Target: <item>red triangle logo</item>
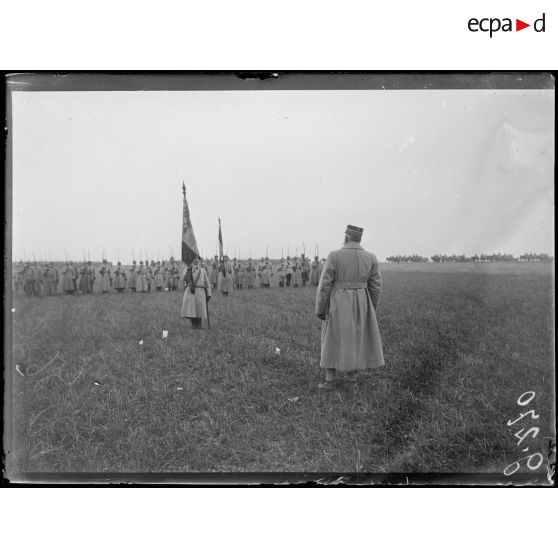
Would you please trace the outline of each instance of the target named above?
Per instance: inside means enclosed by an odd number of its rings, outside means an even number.
[[[516,31],[519,31],[526,28],[530,26],[531,25],[522,21],[523,20],[516,19]]]

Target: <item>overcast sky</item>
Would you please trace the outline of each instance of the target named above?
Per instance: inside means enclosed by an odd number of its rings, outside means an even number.
[[[128,261],[148,251],[150,258],[180,257],[183,179],[198,245],[206,258],[215,255],[219,216],[222,220],[224,248],[233,256],[235,248],[243,258],[264,256],[268,245],[269,257],[301,253],[304,246],[311,257],[318,243],[321,256],[340,246],[347,223],[365,228],[362,245],[383,260],[387,255],[452,253],[544,251],[553,255],[554,90],[345,91],[313,91],[93,92],[13,92],[13,259],[47,256],[63,260],[65,249],[72,259],[83,259],[83,249],[98,260],[104,249],[108,259]]]

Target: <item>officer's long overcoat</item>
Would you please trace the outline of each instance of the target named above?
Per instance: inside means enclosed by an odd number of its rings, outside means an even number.
[[[376,315],[381,289],[381,277],[376,256],[364,250],[358,242],[348,242],[339,250],[334,251],[329,254],[318,285],[316,300],[316,314],[326,316],[322,324],[321,351],[320,367],[342,371],[365,370],[385,365]]]

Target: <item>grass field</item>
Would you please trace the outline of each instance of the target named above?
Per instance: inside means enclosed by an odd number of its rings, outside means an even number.
[[[538,420],[525,419],[523,426],[539,426],[540,433],[528,446],[545,455],[549,439],[554,439],[553,280],[551,265],[527,264],[469,266],[465,264],[397,264],[382,266],[384,285],[378,316],[387,366],[374,373],[360,376],[358,390],[341,385],[334,393],[319,392],[320,321],[313,315],[315,288],[238,291],[227,299],[216,294],[210,302],[212,330],[192,331],[188,321],[180,319],[181,292],[167,293],[51,297],[31,300],[18,295],[13,302],[13,331],[12,407],[14,448],[12,470],[16,472],[236,472],[240,471],[433,472],[499,472],[522,456],[512,429],[505,423],[531,407],[541,416]],[[537,395],[527,408],[518,407],[516,399],[530,389]],[[162,330],[169,330],[168,339],[162,339]]]

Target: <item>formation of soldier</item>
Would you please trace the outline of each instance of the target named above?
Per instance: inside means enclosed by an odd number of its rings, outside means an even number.
[[[142,261],[138,262],[134,260],[131,266],[123,266],[119,261],[115,267],[105,259],[98,268],[90,261],[79,264],[69,261],[61,266],[48,262],[30,262],[16,264],[13,268],[12,277],[14,293],[23,293],[29,296],[47,296],[59,293],[74,294],[91,294],[95,292],[108,293],[114,291],[122,293],[128,290],[132,292],[152,292],[166,290],[170,291],[177,290],[180,276],[180,266],[172,257],[168,262]]]
[[[32,296],[48,296],[60,293],[73,294],[85,294],[117,292],[134,292],[147,293],[161,291],[173,291],[184,285],[183,274],[184,264],[171,257],[169,261],[135,261],[130,265],[123,266],[119,261],[115,267],[105,259],[97,267],[90,261],[79,264],[69,261],[61,265],[48,262],[19,263],[13,266],[12,279],[14,292]],[[231,260],[226,256],[220,259],[216,256],[211,260],[201,260],[201,265],[206,271],[213,288],[226,296],[234,290],[272,287],[272,277],[277,277],[279,287],[304,287],[308,284],[314,286],[318,285],[325,259],[320,260],[317,255],[311,262],[303,253],[300,257],[284,258],[274,264],[267,258],[242,260],[235,258]]]
[[[312,261],[303,254],[299,257],[289,258],[282,258],[279,263],[274,265],[267,257],[263,257],[258,261],[251,258],[245,261],[235,258],[231,261],[226,255],[220,260],[217,255],[209,265],[204,261],[201,265],[206,268],[213,288],[221,292],[226,296],[233,290],[260,288],[270,288],[272,284],[272,277],[277,276],[279,288],[292,287],[305,287],[308,283],[314,286],[318,285],[324,261],[317,256]]]

